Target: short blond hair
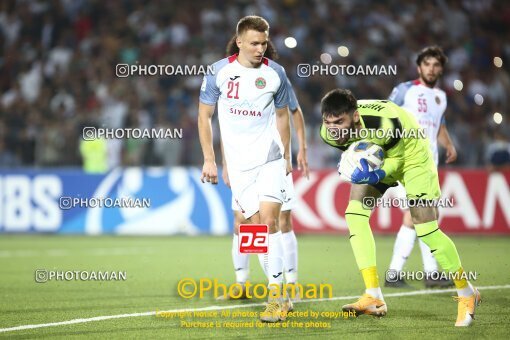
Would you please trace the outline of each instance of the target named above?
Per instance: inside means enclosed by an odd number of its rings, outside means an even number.
[[[251,15],[253,16],[246,16],[240,19],[237,25],[236,30],[236,35],[239,36],[245,32],[249,30],[254,30],[260,32],[264,32],[269,33],[269,29],[270,27],[268,22],[264,18],[257,16]]]

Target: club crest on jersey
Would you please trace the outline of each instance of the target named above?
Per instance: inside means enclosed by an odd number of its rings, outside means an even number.
[[[441,102],[439,97],[437,95],[435,98],[436,103],[439,105]]]
[[[266,84],[266,80],[264,78],[260,77],[255,80],[255,85],[258,89],[262,89],[265,88]]]

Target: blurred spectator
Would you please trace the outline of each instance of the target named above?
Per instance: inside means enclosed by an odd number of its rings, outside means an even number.
[[[81,140],[79,146],[81,155],[83,160],[83,170],[88,173],[93,173],[100,174],[108,172],[107,148],[106,140],[102,138],[91,140]]]
[[[183,164],[181,164],[183,148],[183,141],[179,139],[158,139],[154,141],[154,153],[158,160],[157,164],[167,167],[175,166],[179,166]],[[169,122],[165,120],[162,113],[158,118],[156,125],[156,129],[173,129],[173,126]]]
[[[14,154],[9,151],[6,147],[5,143],[3,139],[0,139],[0,167],[4,167],[8,168],[20,166],[21,164]]]
[[[506,170],[510,169],[510,141],[508,137],[504,135],[501,131],[495,130],[493,133],[493,137],[490,143],[489,143],[485,152],[485,159],[487,167],[492,170],[498,171],[506,169]]]

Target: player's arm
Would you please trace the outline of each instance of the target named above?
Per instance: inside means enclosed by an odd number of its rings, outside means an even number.
[[[212,136],[212,115],[214,114],[215,106],[206,104],[200,102],[199,106],[198,123],[199,137],[204,159],[204,163],[202,171],[201,181],[204,182],[204,180],[213,184],[218,184],[217,171],[217,167],[215,161],[215,157]]]
[[[226,160],[224,153],[223,144],[220,138],[221,153],[222,159],[222,177],[225,184],[229,187],[230,187],[227,165]]]
[[[297,160],[298,170],[303,171],[304,176],[308,179],[309,177],[309,172],[307,160],[307,151],[306,136],[306,132],[303,113],[300,107],[298,102],[297,97],[293,89],[289,79],[287,77],[287,83],[289,91],[289,107],[298,139],[299,147],[297,156]]]
[[[289,103],[289,91],[290,84],[284,70],[281,66],[274,67],[280,79],[280,85],[274,96],[274,102],[276,114],[276,120],[277,128],[281,138],[284,148],[284,157],[286,161],[286,174],[292,173],[292,165],[290,161],[290,130]]]
[[[306,133],[303,113],[299,105],[296,110],[292,114],[293,121],[296,132],[298,138],[299,148],[297,156],[297,160],[298,170],[303,171],[304,176],[308,179],[309,177],[309,170],[307,160],[307,152]]]
[[[216,75],[218,70],[215,69],[214,73],[205,76],[201,86],[199,100],[198,127],[199,133],[199,137],[204,159],[204,163],[202,171],[201,180],[202,182],[206,181],[214,184],[218,184],[217,171],[217,167],[215,161],[215,157],[213,145],[212,130],[212,117],[214,113],[215,107],[220,95],[220,90],[216,84]]]
[[[384,172],[386,176],[390,175],[397,171],[402,165],[402,157],[404,153],[403,131],[402,124],[399,119],[395,120],[386,119],[382,119],[380,129],[384,131],[384,133],[376,134],[376,138],[370,138],[371,141],[380,146],[385,150],[384,164],[381,168]]]
[[[394,121],[387,119],[382,119],[379,128],[385,132],[378,134],[382,137],[377,136],[369,138],[368,139],[374,143],[382,147],[385,151],[384,163],[381,168],[373,171],[364,171],[360,173],[360,178],[370,177],[368,184],[374,184],[380,181],[398,171],[398,169],[403,165],[404,143],[401,136],[402,126],[399,120],[395,126]],[[361,168],[364,168],[363,163]]]
[[[454,162],[457,158],[457,152],[455,147],[449,135],[448,131],[444,122],[442,122],[439,129],[438,134],[438,141],[440,145],[446,149],[446,164]]]
[[[361,170],[351,174],[352,178],[351,179],[353,183],[362,184],[370,184],[374,185],[381,181],[388,176],[390,176],[398,170],[402,165],[402,158],[399,156],[403,154],[404,147],[403,142],[400,142],[391,148],[391,152],[385,152],[384,165],[379,169],[371,170],[366,159],[362,158],[360,161]]]
[[[376,169],[372,170],[369,165],[367,160],[365,158],[361,158],[359,162],[359,167],[357,164],[354,170],[349,170],[345,171],[344,165],[342,161],[340,162],[339,167],[339,173],[351,173],[350,179],[352,183],[359,184],[369,184],[374,185],[378,183],[388,176],[396,171],[400,167],[401,163],[400,159],[397,157],[388,157],[384,159],[384,164],[380,169]]]
[[[284,157],[287,163],[287,174],[292,171],[292,167],[290,163],[290,120],[288,106],[285,106],[280,108],[276,108],[276,122],[278,131],[281,137],[282,142],[284,147]]]
[[[385,177],[394,173],[400,168],[402,164],[402,160],[401,158],[393,157],[388,157],[384,159],[384,163],[381,168],[385,173]],[[403,152],[403,142],[402,144],[402,154]],[[399,148],[396,145],[395,148]]]

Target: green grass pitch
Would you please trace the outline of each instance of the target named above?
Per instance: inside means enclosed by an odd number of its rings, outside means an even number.
[[[509,288],[489,289],[481,290],[483,303],[477,310],[475,323],[472,327],[460,329],[454,327],[457,305],[450,292],[409,296],[387,296],[388,315],[381,319],[370,317],[328,319],[321,317],[317,319],[296,317],[272,327],[236,328],[223,327],[223,322],[251,322],[256,318],[185,318],[184,321],[219,322],[220,327],[212,329],[182,327],[180,319],[158,318],[154,315],[134,316],[74,324],[1,332],[2,329],[26,325],[34,325],[105,316],[190,308],[252,304],[263,301],[216,301],[208,292],[203,299],[183,299],[177,293],[177,282],[184,278],[216,278],[223,284],[233,283],[234,277],[231,261],[231,237],[113,237],[2,235],[0,239],[0,337],[19,338],[164,338],[288,338],[292,336],[326,338],[475,338],[507,338],[510,333]],[[363,285],[346,235],[324,236],[298,236],[299,248],[299,279],[302,284],[332,284],[334,297],[356,296],[363,292]],[[479,237],[453,236],[466,270],[479,273],[475,286],[493,286],[510,285],[509,237]],[[37,269],[58,270],[127,271],[127,281],[55,281],[36,283],[34,274]],[[389,263],[395,236],[376,236],[379,276],[384,281],[384,272]],[[297,311],[331,312],[340,310],[350,299],[332,301],[304,302],[295,305]],[[261,283],[265,281],[257,260],[253,255],[251,261],[251,281]],[[417,245],[407,264],[406,270],[421,270],[421,260]],[[424,289],[422,282],[413,281],[411,290],[382,288],[385,294],[420,291]],[[292,322],[323,322],[327,328],[314,327],[306,328],[290,327]],[[262,305],[229,311],[263,311]]]

